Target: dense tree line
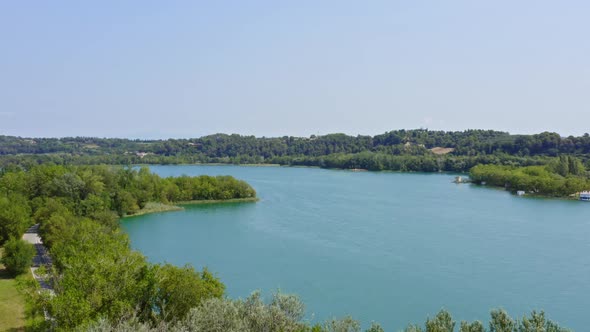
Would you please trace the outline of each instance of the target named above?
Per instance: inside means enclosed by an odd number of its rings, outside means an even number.
[[[180,201],[243,198],[255,198],[255,191],[246,183],[228,176],[212,177],[208,176],[168,178],[161,178],[145,168],[138,169],[101,166],[67,166],[43,165],[24,170],[19,168],[3,169],[0,175],[0,245],[4,245],[7,253],[2,261],[19,268],[16,272],[22,272],[31,262],[32,248],[18,239],[30,225],[38,223],[41,235],[53,259],[52,270],[47,272],[47,278],[54,288],[56,296],[36,299],[50,314],[57,330],[69,330],[86,326],[100,318],[113,322],[132,316],[147,324],[179,320],[205,299],[223,297],[225,286],[208,270],[196,271],[190,266],[181,267],[148,263],[142,255],[130,249],[128,237],[119,228],[118,217],[135,212],[149,202],[173,203]]]
[[[10,235],[17,235],[23,233],[28,220],[27,216],[38,209],[37,205],[29,203],[50,199],[70,208],[78,214],[91,216],[106,210],[115,211],[121,216],[135,213],[149,202],[173,203],[181,201],[204,200],[218,200],[252,198],[256,196],[254,189],[244,182],[229,176],[206,176],[190,177],[186,176],[163,178],[151,173],[148,168],[133,169],[127,167],[40,165],[25,171],[17,167],[5,168],[1,171],[0,186],[3,195],[0,195],[0,244]]]
[[[460,156],[488,155],[498,153],[522,156],[556,156],[561,153],[583,155],[590,153],[590,138],[588,134],[578,137],[562,137],[556,133],[545,132],[533,135],[510,135],[509,133],[489,130],[471,130],[450,132],[417,129],[415,130],[396,130],[373,136],[334,134],[306,137],[297,137],[287,136],[270,138],[250,136],[219,134],[190,139],[139,140],[83,137],[51,138],[25,138],[10,136],[0,136],[0,155],[61,153],[92,156],[101,155],[134,155],[138,153],[146,153],[161,156],[190,156],[206,160],[217,158],[234,158],[247,159],[251,162],[262,162],[270,158],[290,156],[295,157],[318,157],[337,153],[352,154],[367,151],[398,155],[406,154],[421,155],[430,153],[429,149],[439,147],[455,149],[450,153]]]
[[[85,165],[108,164],[112,165],[216,163],[231,164],[270,164],[312,166],[330,168],[434,172],[441,171],[466,172],[475,165],[482,164],[517,166],[543,165],[560,155],[575,155],[590,167],[590,136],[586,134],[580,137],[561,137],[557,134],[547,132],[535,135],[513,135],[503,132],[487,130],[470,130],[458,132],[419,130],[397,130],[374,136],[351,136],[343,134],[332,134],[307,138],[286,136],[272,138],[236,135],[216,134],[193,139],[137,140],[83,137],[57,138],[24,138],[9,136],[0,136],[0,167],[17,164],[26,167],[50,163],[58,165]]]
[[[212,163],[233,164],[254,164],[267,163],[288,166],[312,166],[326,168],[352,169],[357,168],[377,171],[381,170],[427,172],[438,172],[442,171],[455,172],[466,172],[472,167],[479,164],[489,164],[519,166],[544,165],[552,161],[554,157],[538,156],[516,156],[501,154],[471,156],[437,155],[430,154],[422,155],[396,155],[380,152],[367,151],[353,154],[338,153],[316,157],[310,156],[304,156],[296,157],[292,156],[274,157],[263,160],[259,158],[239,156],[238,157],[208,158],[193,156],[168,156],[150,155],[143,157],[124,155],[84,156],[77,156],[59,154],[45,155],[34,155],[0,156],[0,166],[9,167],[13,165],[20,165],[27,168],[42,164],[71,165],[90,165],[101,164],[120,165],[143,164],[159,164],[163,165],[174,164]]]
[[[577,158],[569,156],[560,156],[559,158],[544,166],[536,166],[520,167],[496,165],[477,165],[470,170],[470,178],[476,183],[486,183],[490,185],[504,187],[512,191],[525,191],[529,193],[562,197],[570,195],[590,189],[590,180],[583,165]]]
[[[426,172],[466,172],[474,166],[481,164],[490,164],[519,166],[542,165],[548,163],[553,159],[546,157],[522,157],[506,155],[457,156],[444,156],[426,155],[422,156],[404,155],[394,155],[382,153],[366,152],[352,154],[334,154],[318,157],[302,157],[298,158],[284,157],[278,157],[271,160],[277,164],[299,166],[313,166],[325,168],[352,169],[364,169],[374,171],[388,170],[393,171]]]

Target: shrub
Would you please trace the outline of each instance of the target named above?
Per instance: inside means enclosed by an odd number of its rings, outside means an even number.
[[[2,258],[2,262],[5,266],[8,272],[14,275],[22,274],[31,264],[33,258],[35,254],[35,250],[33,245],[19,239],[10,238],[5,244],[4,249],[4,254]]]

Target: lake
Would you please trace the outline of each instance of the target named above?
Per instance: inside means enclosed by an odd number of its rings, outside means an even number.
[[[131,239],[132,247],[142,252],[153,262],[167,262],[179,265],[189,263],[199,269],[205,266],[216,273],[227,286],[227,294],[232,298],[245,297],[258,288],[268,295],[275,290],[298,294],[305,302],[309,319],[315,321],[351,315],[366,327],[372,321],[379,322],[388,331],[398,331],[410,323],[422,323],[443,308],[450,310],[455,320],[488,320],[490,308],[503,307],[515,318],[536,309],[544,309],[550,319],[581,332],[589,324],[590,292],[590,203],[574,201],[518,197],[504,191],[467,184],[453,184],[454,174],[438,174],[340,171],[309,168],[218,166],[152,166],[150,170],[162,176],[197,175],[231,175],[249,182],[257,191],[260,202],[188,206],[184,211],[146,215],[125,219],[122,224]]]

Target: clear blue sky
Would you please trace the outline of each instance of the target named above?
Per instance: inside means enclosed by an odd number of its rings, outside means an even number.
[[[458,130],[473,128],[496,129],[519,133],[548,131],[577,135],[590,131],[590,1],[472,1],[342,1],[215,1],[2,1],[0,5],[0,134],[27,136],[194,137],[217,132],[271,136],[323,134],[337,131],[352,134],[375,134],[398,128],[420,128]]]

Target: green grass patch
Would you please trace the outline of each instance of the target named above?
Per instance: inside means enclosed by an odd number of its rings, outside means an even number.
[[[39,298],[37,294],[38,287],[37,281],[33,277],[30,270],[23,274],[15,277],[8,273],[3,265],[0,263],[0,331],[46,331],[47,327],[43,313],[39,308],[34,301]],[[0,257],[2,257],[3,248],[0,248]]]
[[[125,218],[133,217],[138,216],[155,213],[159,213],[171,211],[177,211],[185,209],[181,206],[184,205],[213,204],[230,203],[255,202],[259,200],[257,197],[252,197],[248,198],[233,199],[217,200],[196,200],[176,202],[177,205],[173,205],[156,202],[149,202],[141,209],[131,214],[126,215]]]
[[[18,291],[16,278],[9,275],[4,266],[0,263],[0,331],[24,331],[26,323],[25,308],[25,297]],[[0,248],[0,258],[3,252],[3,248]]]
[[[178,206],[172,205],[156,202],[148,202],[143,208],[137,211],[132,214],[127,215],[126,217],[130,217],[148,214],[172,211],[176,211],[183,210],[183,208]]]
[[[211,204],[230,203],[251,202],[256,202],[260,199],[256,197],[252,197],[248,198],[231,199],[221,200],[196,200],[186,201],[176,202],[176,204],[181,205],[188,205],[207,204]]]

